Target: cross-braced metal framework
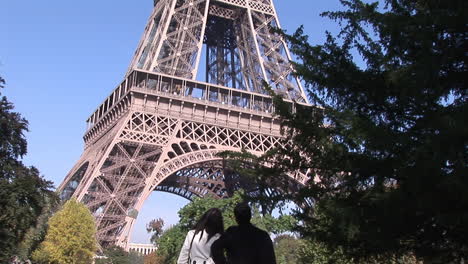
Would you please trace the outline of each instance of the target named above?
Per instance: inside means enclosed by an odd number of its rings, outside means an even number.
[[[299,81],[293,75],[293,69],[290,63],[291,57],[284,41],[281,36],[270,29],[280,27],[273,3],[269,0],[160,0],[155,2],[155,6],[144,33],[129,69],[129,73],[134,69],[139,69],[192,79],[196,78],[203,49],[206,49],[206,82],[248,91],[265,94],[263,81],[267,82],[274,90],[289,99],[306,102],[306,97]]]
[[[238,188],[244,188],[253,195],[272,195],[276,190],[259,190],[252,182],[244,181],[236,174],[227,171],[219,154],[224,151],[236,151],[245,150],[259,156],[281,143],[280,122],[271,114],[275,111],[271,96],[266,94],[262,83],[263,79],[288,100],[306,101],[301,85],[292,75],[293,70],[289,62],[290,58],[286,45],[280,36],[270,31],[271,27],[279,26],[274,6],[269,0],[155,0],[155,6],[125,79],[87,120],[87,130],[84,136],[85,146],[84,153],[59,187],[62,199],[74,197],[86,204],[95,217],[98,229],[98,239],[102,247],[114,244],[127,248],[132,228],[144,202],[154,190],[169,192],[188,198],[211,196],[219,198],[228,197]],[[195,81],[203,49],[206,54],[206,82]],[[297,172],[289,175],[292,181],[302,184],[308,180],[307,172]]]
[[[157,191],[161,191],[173,193],[188,199],[191,200],[195,197],[202,197],[209,196],[217,198],[223,198],[230,197],[225,185],[224,168],[222,161],[209,161],[193,165],[180,170],[163,180],[155,189]]]

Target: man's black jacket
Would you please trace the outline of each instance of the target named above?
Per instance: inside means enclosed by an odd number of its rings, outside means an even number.
[[[272,242],[267,232],[264,231],[250,224],[247,224],[228,228],[224,234],[216,241],[213,244],[211,248],[213,261],[217,264],[223,264],[227,263],[232,264],[276,264],[275,255]],[[226,250],[227,260],[224,254],[224,250]]]

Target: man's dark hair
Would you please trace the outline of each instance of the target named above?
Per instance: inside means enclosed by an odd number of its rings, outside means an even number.
[[[237,204],[234,210],[234,214],[237,222],[239,225],[249,224],[252,216],[251,213],[251,209],[248,204],[249,203],[243,202],[238,204]]]

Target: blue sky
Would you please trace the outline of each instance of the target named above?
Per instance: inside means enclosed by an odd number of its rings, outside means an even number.
[[[1,5],[0,14],[0,75],[7,80],[6,88],[2,91],[29,122],[30,132],[26,134],[28,141],[28,155],[23,159],[26,164],[36,166],[44,176],[58,186],[68,171],[78,159],[83,149],[83,135],[87,118],[123,78],[152,9],[153,0],[83,0],[77,1],[55,0],[40,1],[34,0],[4,0]],[[339,0],[275,0],[275,5],[283,28],[292,33],[300,25],[305,25],[305,31],[312,43],[323,43],[325,29],[334,32],[338,30],[336,23],[318,15],[323,11],[340,9]],[[161,217],[169,224],[177,223],[177,210],[188,202],[172,194],[154,193],[145,204],[138,219],[132,240],[145,243],[149,241],[144,225],[152,219]]]

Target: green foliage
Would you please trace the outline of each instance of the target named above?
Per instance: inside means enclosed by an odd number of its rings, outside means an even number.
[[[95,261],[96,264],[143,264],[144,257],[135,252],[127,252],[123,249],[122,248],[117,246],[113,246],[104,250],[103,255],[107,258],[97,259]]]
[[[27,150],[27,143],[23,133],[28,132],[28,122],[19,113],[11,111],[14,109],[13,104],[3,95],[0,100],[0,170],[3,172],[2,177],[9,178],[14,176],[13,171],[14,167],[18,162],[18,158],[26,154]],[[4,87],[5,80],[0,77],[0,90]]]
[[[210,208],[219,208],[223,214],[224,225],[226,228],[237,224],[235,220],[234,209],[237,204],[245,200],[245,195],[243,191],[236,191],[232,197],[224,199],[204,198],[195,198],[193,202],[182,208],[179,212],[180,220],[179,224],[187,231],[191,229],[202,215]],[[270,233],[277,234],[292,230],[292,227],[296,224],[296,220],[292,216],[284,215],[277,218],[273,217],[270,215],[262,215],[256,205],[252,205],[252,218],[251,222],[258,227]]]
[[[300,240],[301,244],[299,248],[298,253],[297,263],[306,264],[350,264],[354,263],[351,258],[350,258],[344,254],[341,248],[330,249],[324,244],[317,241],[304,240]]]
[[[311,103],[320,107],[313,110],[295,103],[294,110],[277,96],[274,102],[285,127],[288,140],[270,162],[285,171],[311,168],[313,177],[320,177],[320,183],[309,182],[308,186],[295,196],[295,201],[314,200],[317,208],[300,216],[304,224],[302,234],[326,245],[326,249],[341,249],[356,262],[373,258],[388,258],[415,253],[419,258],[438,263],[453,261],[468,256],[468,169],[468,128],[466,120],[468,113],[466,78],[467,73],[466,28],[468,21],[465,1],[415,0],[385,0],[385,6],[356,0],[341,0],[346,10],[337,12],[327,12],[322,15],[340,21],[343,30],[337,38],[328,33],[324,44],[311,46],[300,28],[292,37],[285,35],[300,62],[295,64],[296,72],[305,82]],[[356,57],[365,64],[358,66]]]
[[[144,264],[162,264],[166,263],[165,261],[165,257],[164,257],[160,255],[156,252],[152,252],[154,253],[149,254],[144,257]]]
[[[157,255],[165,259],[163,263],[176,263],[181,248],[188,231],[193,228],[202,215],[209,209],[214,208],[219,208],[223,214],[224,225],[226,228],[236,224],[234,214],[234,209],[236,205],[244,200],[242,191],[237,191],[232,197],[224,199],[206,198],[196,198],[190,203],[183,207],[179,212],[180,222],[166,230],[157,241],[158,248]],[[270,233],[279,234],[290,230],[297,224],[295,219],[291,216],[284,215],[277,218],[267,215],[263,216],[255,205],[253,208],[252,223],[258,227]]]
[[[322,242],[305,239],[296,239],[299,243],[298,250],[295,251],[297,255],[294,263],[303,264],[421,264],[412,254],[408,254],[399,256],[391,255],[366,257],[355,259],[346,254],[343,248],[330,248]],[[280,256],[277,249],[277,254]]]
[[[278,264],[297,264],[299,260],[300,250],[302,245],[302,241],[291,235],[287,234],[277,236],[274,240],[274,247],[276,258]]]
[[[266,231],[272,234],[283,234],[281,233],[292,231],[297,224],[297,220],[291,215],[281,215],[278,217],[274,217],[268,214],[262,215],[257,207],[253,205],[252,211],[253,209],[253,214],[251,222],[257,227]]]
[[[163,233],[163,234],[157,241],[158,248],[157,253],[165,258],[165,263],[176,263],[181,248],[188,231],[193,228],[202,215],[210,208],[220,208],[223,213],[225,227],[230,226],[235,224],[235,220],[233,212],[235,205],[243,200],[240,192],[233,195],[233,197],[226,199],[202,198],[196,198],[190,203],[180,209],[178,213],[180,218],[179,223],[171,227]]]
[[[179,224],[176,224],[165,231],[158,241],[158,248],[156,252],[160,257],[164,259],[164,264],[172,264],[176,263],[181,249],[184,241],[187,234],[188,230],[184,228]]]
[[[39,245],[44,239],[46,235],[47,229],[47,224],[49,219],[53,214],[57,207],[59,202],[57,197],[50,197],[52,198],[46,199],[46,203],[42,209],[41,214],[37,217],[36,225],[29,228],[25,235],[23,239],[18,246],[17,254],[19,258],[24,260],[29,259],[33,251],[36,250]]]
[[[323,243],[306,239],[300,239],[288,234],[284,234],[276,237],[274,243],[276,256],[278,264],[351,264],[355,263],[362,264],[417,264],[419,263],[413,255],[406,255],[398,257],[392,256],[382,256],[366,258],[355,260],[344,253],[343,248],[337,248],[333,249],[329,248]]]
[[[12,103],[3,95],[0,99],[0,213],[0,262],[6,262],[14,255],[18,255],[24,259],[28,258],[30,253],[42,239],[43,235],[40,230],[33,231],[42,225],[49,209],[55,204],[58,198],[52,191],[52,183],[43,179],[36,168],[26,166],[19,160],[27,153],[27,144],[24,134],[27,130],[28,124],[26,120],[18,113],[13,111],[14,108]],[[4,79],[0,77],[0,89],[4,88]]]
[[[67,201],[63,206],[63,208],[50,218],[46,237],[37,250],[33,254],[33,259],[39,263],[81,263],[86,264],[91,263],[97,248],[95,220],[86,206],[78,202],[74,198]]]
[[[244,150],[240,152],[224,151],[218,155],[224,159],[224,165],[225,177],[230,177],[230,180],[235,182],[247,192],[243,195],[243,199],[249,202],[253,202],[259,206],[262,215],[271,215],[275,209],[282,209],[287,203],[286,197],[290,190],[289,186],[297,185],[291,178],[285,175],[281,171],[274,167],[263,165],[267,162],[271,162],[269,157],[275,154],[274,150],[269,152],[262,156],[258,157]],[[228,188],[228,191],[233,191]],[[275,177],[270,176],[275,175]]]
[[[190,203],[185,206],[178,212],[180,219],[179,223],[184,230],[188,231],[195,226],[196,223],[204,213],[208,210],[212,208],[218,208],[223,212],[224,226],[228,227],[236,224],[234,215],[233,210],[235,206],[239,203],[243,201],[242,192],[237,192],[231,197],[226,199],[204,198],[196,198]]]

